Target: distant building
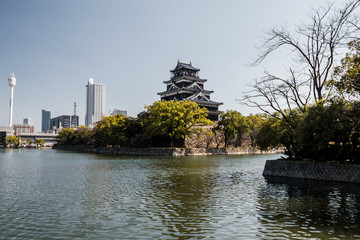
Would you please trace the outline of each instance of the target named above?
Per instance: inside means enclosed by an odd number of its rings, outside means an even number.
[[[94,79],[93,78],[89,78],[88,83],[86,86],[87,87],[86,94],[86,108],[85,125],[91,127],[104,116],[105,112],[105,85],[101,84],[94,83]]]
[[[24,118],[23,121],[24,126],[25,125],[29,125],[34,126],[34,123],[32,118]]]
[[[74,128],[78,127],[79,119],[79,117],[78,116],[62,115],[51,119],[50,122],[51,131],[52,130],[57,130],[63,128]],[[76,125],[73,125],[74,124]]]
[[[170,71],[172,74],[170,80],[164,82],[166,85],[166,91],[158,93],[161,97],[161,99],[166,101],[173,100],[178,101],[185,100],[189,100],[195,102],[202,108],[204,107],[208,109],[208,118],[213,121],[218,121],[221,111],[218,110],[218,108],[222,103],[210,100],[210,95],[214,91],[204,90],[204,83],[208,80],[204,79],[200,79],[198,73],[201,69],[194,68],[191,64],[182,63],[178,61],[177,65],[174,69]]]
[[[61,115],[63,116],[54,117],[56,118],[51,118],[50,122],[50,126],[51,130],[62,128],[69,128],[70,126],[70,116],[68,115]]]
[[[114,109],[111,114],[113,116],[121,114],[121,115],[126,116],[127,116],[127,111],[125,110]]]
[[[71,127],[73,128],[77,128],[79,125],[79,116],[75,115],[72,115],[71,118]]]
[[[42,126],[41,130],[42,132],[46,132],[50,130],[51,130],[50,125],[51,113],[50,111],[42,110]]]
[[[5,139],[8,135],[9,136],[13,135],[13,127],[7,126],[0,126],[0,145],[4,145],[5,143]]]
[[[14,133],[16,136],[23,133],[34,133],[34,126],[22,124],[13,124],[13,127]]]

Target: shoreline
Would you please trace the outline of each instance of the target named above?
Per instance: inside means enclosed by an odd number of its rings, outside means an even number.
[[[124,156],[188,156],[211,155],[234,155],[257,154],[268,154],[283,153],[283,149],[278,149],[270,151],[261,151],[256,149],[248,148],[116,148],[102,147],[82,146],[60,145],[56,145],[52,149],[61,150],[74,151],[79,152],[101,154],[105,155]]]

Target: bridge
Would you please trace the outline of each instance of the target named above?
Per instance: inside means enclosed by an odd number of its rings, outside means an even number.
[[[37,140],[43,139],[45,142],[45,146],[52,146],[57,143],[58,143],[58,134],[46,133],[21,133],[17,135],[18,138],[27,141],[25,140],[29,139],[34,142]]]

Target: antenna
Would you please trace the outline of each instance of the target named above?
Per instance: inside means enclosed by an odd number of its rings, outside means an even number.
[[[74,116],[76,116],[76,109],[77,105],[75,101],[74,103]]]
[[[74,103],[74,114],[71,118],[71,124],[73,128],[76,128],[78,125],[78,121],[76,113],[76,109],[77,105],[75,101]]]

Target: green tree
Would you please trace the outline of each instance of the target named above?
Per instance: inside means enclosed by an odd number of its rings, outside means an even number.
[[[260,149],[261,150],[267,150],[273,148],[277,148],[281,146],[282,146],[280,139],[281,127],[281,120],[277,118],[272,116],[269,116],[265,118],[263,123],[260,128],[258,133],[256,136],[256,141],[257,145]]]
[[[43,147],[45,146],[45,142],[44,139],[37,139],[36,138],[35,143],[38,148]]]
[[[72,140],[73,140],[72,144],[79,145],[90,145],[94,143],[93,138],[93,131],[87,127],[85,126],[79,126],[73,133],[74,136]]]
[[[95,144],[99,146],[106,146],[110,145],[114,147],[119,147],[123,145],[123,144],[127,144],[128,139],[127,138],[127,132],[130,122],[129,117],[124,116],[120,114],[118,115],[106,117],[103,117],[102,120],[98,121],[94,129],[94,134]]]
[[[26,142],[28,146],[31,146],[33,142],[30,138],[27,138]]]
[[[335,68],[333,77],[333,81],[337,89],[343,97],[346,94],[355,95],[359,96],[360,92],[360,40],[359,40],[349,42],[349,48],[350,52],[346,54],[346,55],[341,61],[341,65]]]
[[[217,128],[223,131],[225,138],[225,147],[229,147],[228,146],[232,140],[236,139],[240,144],[238,145],[241,145],[241,141],[243,136],[249,129],[248,121],[246,117],[245,117],[239,112],[231,110],[221,114],[219,123]]]
[[[80,126],[76,129],[68,128],[61,129],[63,130],[58,134],[59,144],[66,145],[90,145],[94,143],[93,136],[93,131],[87,127],[85,126]]]
[[[290,159],[296,158],[298,147],[296,137],[296,130],[299,124],[302,120],[304,116],[301,110],[297,109],[292,110],[288,110],[281,113],[275,113],[267,118],[265,120],[260,129],[259,133],[257,134],[256,141],[260,149],[263,150],[274,148],[277,148],[281,146],[285,148],[285,154],[289,156]]]
[[[75,134],[74,136],[75,129],[68,128],[64,128],[59,132],[58,136],[58,140],[59,144],[66,145],[70,145],[74,144]]]
[[[6,137],[5,138],[5,146],[8,147],[18,147],[19,145],[19,141],[18,137],[14,136],[8,136]]]
[[[170,142],[170,146],[173,147],[175,142],[179,140],[183,146],[186,135],[187,136],[191,136],[191,134],[203,130],[197,126],[213,125],[213,122],[207,119],[207,108],[200,108],[195,102],[189,101],[172,101],[158,101],[147,107],[147,117],[145,123],[145,136],[150,139],[153,138],[168,138]]]
[[[251,145],[252,149],[256,147],[256,137],[260,130],[261,126],[264,121],[262,116],[259,114],[254,114],[256,115],[250,114],[251,115],[247,116],[248,127],[248,131]]]
[[[313,106],[308,110],[306,115],[299,125],[296,132],[297,136],[297,143],[298,147],[297,158],[308,158],[321,161],[337,161],[354,160],[359,153],[359,144],[360,116],[358,107],[359,104],[353,104],[342,101],[337,101],[324,106],[318,104]]]

